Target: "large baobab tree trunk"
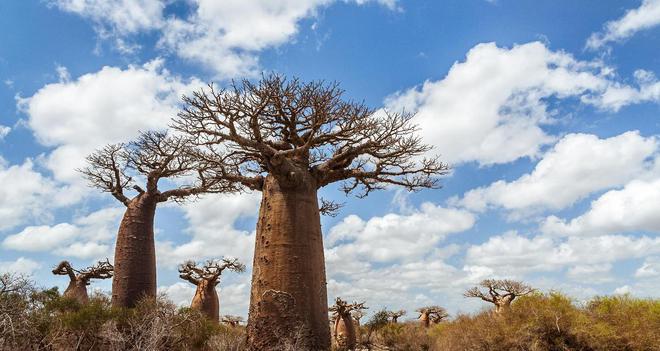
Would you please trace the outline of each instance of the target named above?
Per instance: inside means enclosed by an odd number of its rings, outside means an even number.
[[[316,185],[311,176],[305,174],[296,181],[285,181],[272,175],[266,177],[262,191],[262,199],[257,226],[248,327],[248,344],[250,350],[273,350],[286,343],[294,343],[302,350],[329,350],[330,342],[324,257]]]
[[[191,308],[200,311],[210,319],[215,322],[219,323],[220,320],[219,315],[219,299],[215,288],[215,284],[205,280],[202,280],[197,286],[196,291],[191,304]]]
[[[118,231],[114,260],[114,273],[112,287],[112,305],[118,307],[134,307],[141,298],[156,298],[156,262],[153,225],[157,201],[146,193],[142,193],[129,202]]]

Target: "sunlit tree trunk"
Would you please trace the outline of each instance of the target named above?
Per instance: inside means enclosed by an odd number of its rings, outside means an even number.
[[[248,327],[248,343],[250,350],[272,350],[285,343],[295,344],[302,349],[315,350],[328,350],[330,340],[324,258],[316,184],[313,178],[307,174],[301,176],[295,181],[286,180],[270,175],[266,178],[262,191],[262,199],[257,226]]]
[[[75,299],[77,301],[83,304],[87,303],[89,300],[87,290],[87,284],[85,281],[78,279],[73,279],[75,280],[70,280],[70,282],[63,294],[63,297]]]
[[[211,320],[219,323],[220,320],[219,315],[219,300],[217,292],[215,288],[215,284],[206,280],[201,280],[197,286],[196,291],[191,304],[191,308],[201,311],[205,315]]]

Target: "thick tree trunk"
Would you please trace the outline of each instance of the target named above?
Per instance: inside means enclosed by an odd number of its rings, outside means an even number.
[[[350,316],[344,316],[342,317],[338,317],[335,323],[335,338],[340,349],[345,350],[354,350],[356,345],[356,336],[354,326]]]
[[[112,305],[116,307],[134,307],[141,298],[156,298],[156,263],[153,224],[157,202],[154,198],[144,193],[130,201],[120,225],[115,249],[114,264],[114,272],[112,286]]]
[[[329,350],[330,340],[324,255],[316,187],[315,182],[308,176],[292,185],[280,181],[270,174],[265,180],[262,192],[262,199],[257,226],[248,327],[248,346],[250,350],[278,350],[284,345],[293,345],[298,350]]]
[[[85,305],[89,301],[86,282],[78,279],[74,279],[76,280],[71,280],[68,286],[64,292],[63,297],[74,299],[80,303]]]
[[[419,320],[421,325],[426,328],[427,328],[430,326],[430,322],[429,315],[426,313],[421,313]]]
[[[202,279],[198,285],[190,307],[200,311],[210,319],[215,322],[219,323],[220,320],[219,315],[219,300],[214,283]]]

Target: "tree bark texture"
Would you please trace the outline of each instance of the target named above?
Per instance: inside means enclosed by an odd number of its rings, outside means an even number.
[[[317,195],[317,187],[314,179],[306,174],[294,182],[286,181],[269,174],[264,183],[256,235],[247,341],[250,350],[277,350],[288,344],[296,347],[300,350],[329,350],[330,340],[324,255]]]
[[[156,262],[153,225],[157,201],[146,193],[142,193],[129,202],[118,231],[114,260],[114,273],[112,285],[112,306],[133,308],[141,298],[156,298]]]
[[[204,279],[202,279],[197,286],[196,291],[191,304],[191,308],[201,311],[205,315],[211,320],[218,323],[220,322],[219,313],[219,298],[214,283]]]
[[[421,313],[420,317],[419,318],[420,323],[423,327],[428,328],[430,325],[430,319],[428,313]]]

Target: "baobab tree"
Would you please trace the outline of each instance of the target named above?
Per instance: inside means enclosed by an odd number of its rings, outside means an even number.
[[[398,318],[399,318],[407,313],[406,312],[405,310],[400,310],[396,311],[388,311],[388,315],[390,319],[390,322],[395,324],[398,323]]]
[[[197,286],[196,291],[191,304],[191,308],[201,311],[205,315],[212,321],[219,322],[219,300],[216,288],[219,282],[219,278],[225,269],[237,272],[244,272],[245,266],[236,259],[222,259],[221,261],[213,260],[207,261],[202,267],[198,267],[194,261],[187,261],[179,266],[179,277]]]
[[[197,156],[207,162],[216,162],[216,172],[223,180],[235,182],[243,188],[262,192],[262,198],[257,225],[247,335],[248,347],[252,350],[271,350],[276,345],[291,343],[295,339],[307,349],[322,350],[329,349],[328,314],[325,267],[317,190],[340,181],[342,191],[363,197],[375,190],[391,185],[413,190],[438,187],[437,175],[445,174],[448,168],[436,158],[422,158],[431,149],[418,137],[410,115],[372,110],[364,104],[345,100],[339,85],[320,82],[303,83],[296,79],[288,80],[274,75],[265,77],[257,83],[247,81],[235,82],[227,89],[216,90],[212,85],[184,99],[186,105],[172,126],[195,138],[198,145],[206,147]]]
[[[226,315],[222,317],[222,322],[231,327],[237,327],[243,320],[243,318],[239,316]]]
[[[95,265],[79,270],[73,269],[68,261],[61,261],[52,271],[53,274],[58,275],[67,275],[70,280],[69,284],[63,294],[64,297],[71,298],[83,304],[87,303],[89,299],[88,296],[87,287],[90,283],[91,279],[107,279],[113,277],[113,266],[107,259],[104,261],[100,261]]]
[[[416,309],[420,314],[418,319],[423,327],[428,328],[431,322],[438,323],[449,316],[445,309],[439,306],[429,306]]]
[[[357,310],[361,310],[366,309],[364,302],[360,303],[355,302],[350,304],[338,297],[337,297],[334,305],[328,309],[333,313],[335,321],[333,331],[333,335],[339,347],[348,350],[354,350],[356,345],[356,335],[351,312]]]
[[[191,157],[187,139],[179,136],[169,136],[165,133],[157,132],[141,133],[139,138],[128,144],[116,144],[108,145],[87,157],[88,166],[80,171],[87,179],[91,185],[109,193],[126,207],[118,232],[114,257],[115,269],[112,287],[112,305],[120,307],[134,307],[140,298],[156,298],[156,264],[153,223],[157,205],[168,200],[181,201],[187,197],[207,192],[221,192],[229,190],[215,178],[206,178],[207,166]],[[183,185],[166,190],[159,188],[159,182],[163,179],[186,178]],[[145,188],[134,182],[134,175],[146,180]],[[131,198],[125,193],[131,187],[137,194]]]
[[[491,303],[495,305],[495,313],[500,314],[509,308],[515,298],[529,294],[536,290],[522,282],[513,280],[503,280],[487,279],[482,281],[479,285],[488,290],[483,293],[479,287],[474,287],[468,290],[464,294],[465,297],[475,297]]]

